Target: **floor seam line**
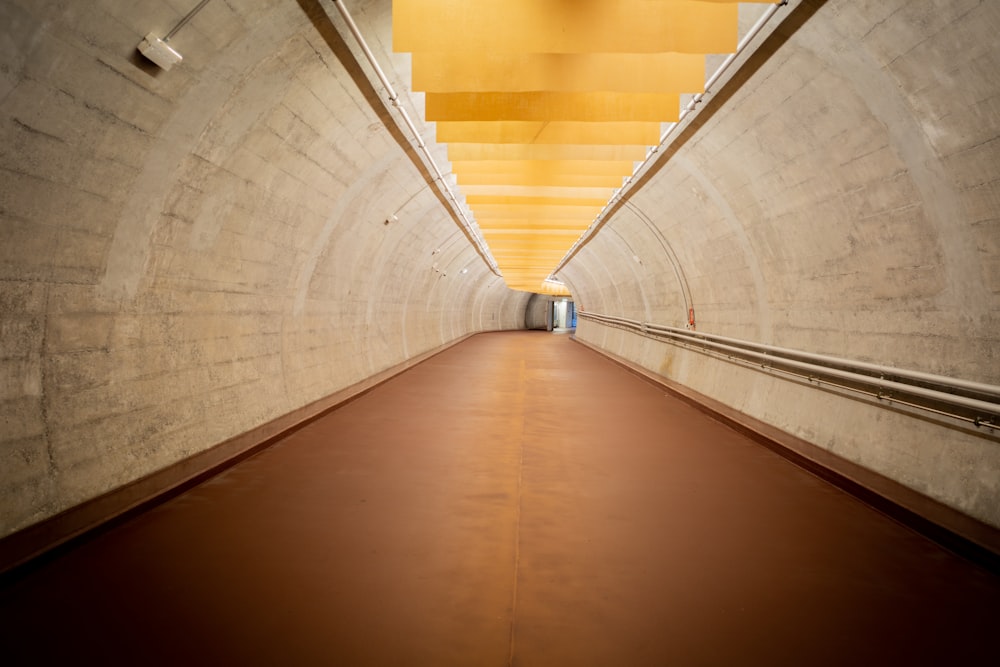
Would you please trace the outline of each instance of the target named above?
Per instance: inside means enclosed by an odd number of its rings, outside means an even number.
[[[520,554],[520,532],[523,472],[526,426],[527,392],[524,363],[520,368],[522,396],[522,420],[520,438],[520,447],[518,463],[518,473],[516,495],[514,531],[514,561],[512,591],[511,614],[508,661],[508,667],[513,667],[513,662],[515,647],[515,637]]]

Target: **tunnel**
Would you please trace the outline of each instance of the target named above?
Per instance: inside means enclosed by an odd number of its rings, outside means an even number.
[[[793,0],[777,3],[718,0],[427,0],[0,0],[0,657],[5,664],[684,665],[999,664],[1000,599],[1000,4],[986,0]],[[696,88],[682,94],[605,93],[591,116],[588,93],[565,92],[574,29],[595,49],[622,50],[601,86],[659,86],[668,75],[639,58],[661,34],[683,45],[701,34],[684,16],[728,16],[727,52],[698,56]],[[460,71],[481,82],[479,66],[526,85],[529,93],[451,92]],[[545,56],[503,56],[466,29],[478,24]],[[488,152],[464,134],[475,123],[454,120],[460,108],[491,138]],[[506,219],[527,200],[546,207],[530,224]],[[527,181],[494,182],[530,155]],[[667,100],[673,115],[653,123],[642,114]],[[428,63],[448,52],[452,69],[435,79]],[[525,99],[564,115],[540,120]],[[626,169],[608,178],[596,157]]]

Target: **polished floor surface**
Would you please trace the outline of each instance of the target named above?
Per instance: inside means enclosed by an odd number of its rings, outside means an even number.
[[[952,555],[571,340],[539,332],[478,335],[408,371],[221,475],[39,567],[0,591],[0,664],[247,665],[979,665],[1000,665],[1000,578]]]

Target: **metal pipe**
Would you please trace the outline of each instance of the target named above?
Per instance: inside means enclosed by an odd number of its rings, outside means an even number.
[[[764,353],[705,340],[700,344],[716,349],[753,357],[765,361],[779,361],[784,366],[840,378],[846,380],[863,382],[890,391],[898,391],[931,399],[993,414],[1000,414],[1000,404],[993,403],[939,391],[833,368],[786,358],[777,359]]]
[[[977,426],[986,426],[990,428],[998,427],[990,421],[983,421],[978,418],[972,418],[904,400],[897,397],[885,395],[878,391],[869,391],[810,375],[799,373],[784,369],[762,366],[750,361],[744,361],[740,365],[784,378],[792,378],[822,387],[828,387],[844,392],[858,394],[889,403],[942,416]],[[706,351],[706,353],[718,357],[725,356],[726,360],[736,363],[741,361],[730,356]]]
[[[981,383],[918,371],[904,369],[883,365],[791,349],[700,332],[696,333],[679,328],[646,323],[646,329],[656,331],[666,331],[694,339],[703,338],[725,343],[729,343],[782,356],[793,356],[826,364],[841,365],[892,376],[905,378],[916,381],[932,383],[988,395],[1000,397],[1000,386]]]
[[[165,36],[162,41],[167,42],[199,12],[207,5],[210,0],[201,0],[201,2],[185,15],[177,25],[169,32]]]
[[[452,202],[452,207],[461,220],[484,260],[493,272],[498,276],[502,275],[497,264],[484,240],[460,205],[455,195],[445,180],[444,176],[422,138],[415,124],[406,110],[402,105],[397,94],[342,0],[333,0],[336,7],[388,95],[389,100],[401,116],[405,125],[409,130],[416,145],[422,152],[428,165],[435,175],[435,179],[446,198]]]
[[[334,0],[334,3],[355,39],[361,49],[375,72],[378,78],[389,95],[389,99],[397,107],[398,96],[361,33],[360,30],[342,0]]]
[[[895,377],[933,383],[946,388],[970,391],[991,396],[1000,396],[1000,386],[989,385],[932,374],[805,352],[701,333],[694,333],[678,328],[639,322],[631,319],[588,313],[580,313],[580,317],[612,325],[622,325],[642,334],[667,337],[724,352],[757,359],[763,362],[777,362],[782,365],[815,374],[833,377],[876,387],[882,390],[899,392],[994,415],[1000,415],[1000,404],[937,390],[832,367],[788,358],[794,356],[834,365],[879,372]],[[738,344],[742,347],[721,342],[717,340]],[[767,350],[760,353],[751,348]]]

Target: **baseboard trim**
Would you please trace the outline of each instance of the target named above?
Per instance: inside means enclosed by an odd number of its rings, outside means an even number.
[[[425,352],[311,403],[155,472],[33,524],[0,539],[0,582],[19,575],[24,569],[37,565],[87,539],[103,531],[176,496],[274,444],[296,430],[361,396],[398,375],[477,334],[472,333]]]
[[[954,553],[995,573],[1000,573],[1000,530],[962,513],[897,482],[854,463],[671,380],[597,346],[573,336],[574,341],[597,353],[691,405],[702,412],[860,500],[874,509],[932,540]]]

